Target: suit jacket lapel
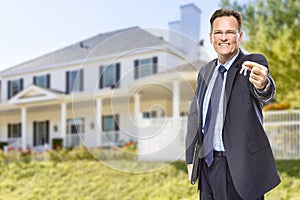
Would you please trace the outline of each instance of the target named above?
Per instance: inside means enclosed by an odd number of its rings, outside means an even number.
[[[213,72],[216,66],[216,61],[212,61],[206,65],[204,70],[203,71],[200,71],[201,77],[200,83],[197,83],[200,85],[199,89],[199,100],[198,98],[200,105],[201,105],[204,99],[205,93],[210,80],[213,74]]]
[[[202,118],[203,102],[207,88],[207,87],[212,76],[214,70],[216,66],[216,60],[213,60],[203,67],[204,68],[200,70],[200,74],[199,75],[200,77],[198,81],[198,85],[197,89],[198,89],[197,93],[198,109],[198,114],[199,118],[198,120],[200,131],[202,127]]]
[[[236,59],[231,66],[228,72],[227,77],[225,88],[224,103],[224,110],[223,115],[224,113],[224,118],[223,118],[225,121],[225,117],[227,108],[228,101],[230,98],[231,93],[234,81],[237,73],[240,67],[239,66],[243,63],[241,63],[243,59],[242,58],[244,57],[244,53],[240,50],[240,52]]]

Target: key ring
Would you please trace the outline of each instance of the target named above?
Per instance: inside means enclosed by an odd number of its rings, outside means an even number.
[[[244,73],[243,74],[245,77],[247,74],[247,70],[252,71],[248,69],[250,68],[246,66],[247,65],[242,64],[242,69],[241,67],[240,74]]]

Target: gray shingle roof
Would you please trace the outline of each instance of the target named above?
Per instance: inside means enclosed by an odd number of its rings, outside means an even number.
[[[183,64],[167,70],[162,72],[162,74],[164,73],[181,72],[187,72],[194,71],[198,72],[200,68],[204,66],[204,65],[208,63],[208,61],[200,60],[199,59],[194,61],[189,63],[190,62],[187,62]]]
[[[12,73],[17,72],[24,69],[31,68],[42,68],[46,66],[61,64],[78,60],[85,60],[89,55],[89,58],[93,57],[109,55],[119,53],[123,53],[127,51],[131,51],[135,49],[164,45],[169,44],[157,36],[156,36],[138,27],[129,28],[100,34],[66,47],[50,53],[41,56],[23,63],[17,65],[7,69],[0,72],[0,76],[3,75]]]

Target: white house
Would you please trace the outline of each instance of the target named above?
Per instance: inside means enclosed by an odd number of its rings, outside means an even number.
[[[186,116],[196,83],[197,71],[207,60],[199,45],[200,19],[201,11],[193,4],[181,6],[181,20],[170,23],[171,34],[162,36],[163,30],[147,29],[136,27],[129,28],[101,34],[4,70],[0,72],[0,141],[7,142],[9,146],[25,148],[39,148],[47,144],[52,147],[53,138],[62,138],[64,147],[76,146],[81,142],[88,147],[103,147],[121,145],[130,140],[138,142],[139,159],[169,160],[183,157],[184,148],[184,137],[186,126]]]

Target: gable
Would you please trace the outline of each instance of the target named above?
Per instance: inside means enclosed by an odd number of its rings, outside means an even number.
[[[17,94],[8,101],[9,104],[26,104],[44,101],[54,100],[58,100],[61,98],[62,94],[59,93],[51,90],[34,85],[30,85],[30,86],[26,88],[22,91]]]

